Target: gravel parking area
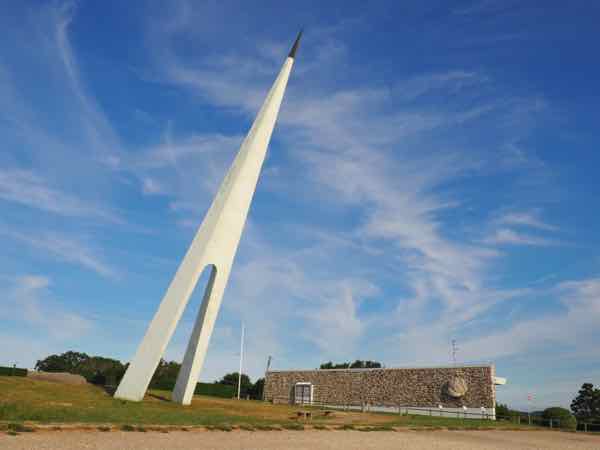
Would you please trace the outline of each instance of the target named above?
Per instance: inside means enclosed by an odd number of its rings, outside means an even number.
[[[17,436],[0,435],[0,447],[4,450],[45,449],[68,450],[97,449],[109,450],[124,449],[172,450],[195,449],[259,450],[277,449],[338,450],[392,449],[399,450],[440,449],[473,450],[478,449],[493,450],[520,449],[567,450],[600,449],[600,436],[560,432],[532,431],[407,431],[393,432],[323,431],[219,432],[172,432],[168,433],[150,432],[101,432],[69,431],[24,433]]]

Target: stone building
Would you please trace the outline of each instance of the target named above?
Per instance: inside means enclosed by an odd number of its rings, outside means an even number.
[[[364,410],[389,411],[430,414],[433,408],[435,414],[479,418],[495,418],[495,407],[496,401],[495,386],[506,382],[504,378],[495,377],[494,365],[465,366],[412,368],[342,369],[270,371],[266,374],[264,393],[265,400],[276,403],[316,404]]]

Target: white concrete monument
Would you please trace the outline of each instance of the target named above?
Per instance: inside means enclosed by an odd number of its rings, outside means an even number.
[[[220,187],[210,207],[154,316],[138,349],[115,393],[116,398],[137,401],[142,400],[158,364],[204,268],[211,266],[210,277],[176,383],[173,393],[173,401],[186,405],[190,404],[199,374],[202,368],[210,339],[248,212],[291,71],[301,35],[300,33],[283,65],[238,153]]]

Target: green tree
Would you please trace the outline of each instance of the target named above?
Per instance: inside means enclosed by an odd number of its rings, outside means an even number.
[[[518,411],[510,409],[506,404],[498,403],[496,405],[496,414],[497,418],[501,420],[519,416],[521,413]]]
[[[38,360],[35,366],[36,370],[51,372],[66,372],[81,375],[89,382],[104,385],[106,384],[113,385],[117,384],[123,376],[126,367],[118,360],[96,356],[91,357],[84,353],[69,351],[59,355],[51,355],[42,360]]]
[[[350,368],[381,368],[382,366],[380,362],[368,360],[366,361],[359,360],[357,360],[350,364]]]
[[[380,368],[383,366],[380,362],[368,360],[366,361],[361,360],[357,360],[352,363],[348,362],[334,364],[331,361],[321,364],[319,368],[323,370],[332,369],[362,368]]]
[[[35,369],[38,370],[48,372],[67,372],[76,374],[80,374],[81,367],[89,358],[88,354],[70,351],[69,351],[59,355],[51,355],[44,359],[36,361]]]
[[[565,429],[575,430],[577,426],[577,422],[576,417],[572,415],[570,411],[564,408],[558,407],[553,407],[543,410],[542,417],[547,421],[553,420],[553,426]]]
[[[237,396],[238,376],[238,372],[232,372],[234,373],[229,373],[223,376],[221,380],[217,381],[217,383],[234,386]],[[251,393],[253,385],[250,379],[247,374],[241,374],[241,396],[245,397]]]
[[[575,398],[571,404],[571,410],[576,417],[580,420],[593,421],[600,421],[600,389],[595,389],[592,383],[584,383]]]
[[[176,382],[177,376],[182,365],[174,361],[167,361],[161,358],[150,382],[150,387],[154,389],[168,390],[172,390]]]
[[[252,386],[252,387],[249,392],[250,398],[256,400],[261,400],[263,396],[263,394],[265,379],[263,378],[259,378]]]

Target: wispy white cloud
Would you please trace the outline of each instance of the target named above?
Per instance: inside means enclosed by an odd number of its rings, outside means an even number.
[[[125,220],[114,206],[109,206],[111,193],[116,183],[108,177],[119,158],[120,147],[114,132],[92,96],[88,95],[80,76],[77,62],[69,40],[69,28],[75,11],[74,2],[52,3],[26,12],[21,22],[28,28],[28,45],[17,39],[14,43],[15,55],[0,63],[0,114],[5,150],[0,155],[0,199],[76,219],[85,218],[99,220],[101,224],[124,224]],[[35,70],[45,73],[36,84],[36,89],[28,89],[19,77],[20,71],[30,72]],[[44,97],[46,90],[54,99],[49,108]],[[57,110],[67,125],[57,126]]]
[[[113,278],[118,277],[118,272],[112,267],[102,260],[90,246],[82,240],[51,232],[40,232],[33,231],[27,234],[7,229],[0,229],[0,235],[22,242],[30,246],[39,252],[46,252],[52,257],[62,261],[79,265],[104,277]]]
[[[559,245],[559,242],[542,237],[536,236],[507,228],[502,228],[494,231],[492,235],[485,238],[483,242],[494,245],[496,244],[501,245],[505,244],[512,245],[546,246],[553,245]]]
[[[479,73],[461,70],[452,70],[450,71],[416,76],[407,80],[403,80],[396,84],[393,91],[394,96],[404,101],[412,101],[424,95],[439,93],[443,95],[453,94],[457,94],[464,89],[473,87],[489,81],[489,78]]]
[[[161,194],[163,191],[161,184],[154,179],[149,177],[147,177],[142,179],[142,190],[144,194],[152,195],[157,194]]]
[[[92,148],[101,162],[111,166],[118,166],[120,160],[119,153],[119,144],[117,136],[113,131],[112,127],[91,96],[88,95],[81,79],[77,62],[74,56],[69,37],[69,28],[76,10],[76,4],[72,2],[66,2],[55,7],[50,13],[54,20],[56,46],[65,71],[72,90],[79,102],[84,113],[80,116]]]
[[[559,231],[558,227],[549,224],[540,219],[539,211],[535,210],[529,211],[520,211],[506,212],[493,219],[490,224],[490,229],[481,242],[491,245],[512,245],[535,246],[545,246],[562,245],[562,241],[539,234]],[[534,230],[537,234],[532,234]]]
[[[540,317],[531,319],[519,320],[512,324],[507,329],[465,342],[462,346],[466,359],[476,355],[485,354],[490,358],[498,358],[528,352],[536,352],[541,359],[547,346],[552,346],[553,350],[552,358],[561,357],[573,356],[573,352],[578,353],[578,346],[582,342],[595,342],[600,335],[596,325],[600,319],[600,278],[590,278],[582,280],[561,282],[554,287],[550,293],[558,294],[560,301],[561,308],[555,312],[540,313]],[[583,352],[591,355],[587,349]]]
[[[53,338],[64,340],[78,337],[90,331],[93,326],[92,322],[77,314],[66,310],[58,303],[49,299],[49,293],[50,279],[44,276],[34,275],[25,275],[14,279],[11,287],[7,292],[7,308],[3,308],[4,320],[8,319],[6,311],[10,311],[10,316],[13,321],[17,320],[31,326],[42,327],[45,332]]]
[[[232,161],[235,151],[239,147],[242,138],[236,135],[230,136],[219,134],[195,134],[187,136],[173,136],[172,130],[168,126],[161,143],[139,150],[132,154],[122,156],[121,168],[132,174],[140,181],[143,194],[160,194],[170,197],[171,211],[179,215],[179,222],[197,222],[199,211],[204,211],[204,204],[209,200],[209,196],[215,192],[228,165]]]
[[[0,199],[60,215],[74,217],[90,217],[118,223],[122,220],[113,212],[105,210],[100,206],[91,204],[73,195],[52,186],[40,175],[30,170],[12,169],[0,169]]]
[[[305,317],[309,329],[302,333],[308,341],[314,342],[321,351],[330,355],[346,355],[354,352],[359,340],[363,335],[366,324],[364,318],[359,317],[358,310],[359,303],[379,292],[375,286],[367,284],[362,286],[356,282],[352,283],[341,281],[332,296],[323,298],[321,306],[314,308],[308,308]],[[333,346],[335,350],[331,351]]]
[[[497,219],[497,222],[502,224],[523,226],[540,229],[541,230],[556,231],[558,228],[541,220],[538,213],[534,211],[526,211],[522,212],[512,212],[504,214]]]

